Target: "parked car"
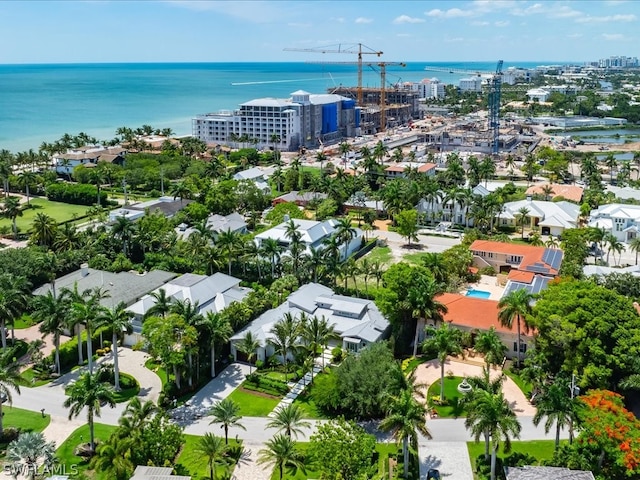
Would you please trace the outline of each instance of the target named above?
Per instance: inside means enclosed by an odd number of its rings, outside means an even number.
[[[441,480],[441,476],[439,470],[435,469],[430,469],[427,474],[427,480]]]

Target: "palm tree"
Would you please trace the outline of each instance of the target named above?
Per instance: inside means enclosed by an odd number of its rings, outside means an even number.
[[[90,464],[91,468],[107,475],[107,477],[116,480],[126,480],[130,478],[135,468],[130,458],[131,447],[133,443],[131,439],[112,435],[107,441],[98,445],[95,456],[91,459]]]
[[[271,266],[271,273],[272,279],[275,278],[275,266],[280,257],[282,249],[277,240],[272,238],[267,238],[261,241],[261,249],[264,255],[268,256],[270,260]]]
[[[476,338],[474,347],[479,352],[484,355],[484,358],[487,372],[489,372],[491,365],[501,365],[508,349],[504,344],[492,325],[488,331],[482,331]]]
[[[126,310],[126,303],[121,302],[111,309],[101,308],[96,320],[96,327],[105,327],[112,331],[112,350],[114,366],[114,382],[116,391],[120,391],[118,352],[118,343],[120,336],[123,332],[131,333],[132,329],[131,321],[132,317],[131,313]]]
[[[228,450],[228,446],[223,441],[222,437],[217,437],[208,431],[204,436],[200,438],[194,451],[206,458],[210,474],[210,480],[214,480],[216,476],[215,472],[217,463],[224,462]]]
[[[52,335],[55,351],[55,362],[56,372],[59,376],[61,372],[59,349],[60,351],[60,337],[64,332],[66,328],[65,320],[69,313],[71,306],[67,295],[62,295],[56,298],[52,291],[48,291],[46,295],[36,296],[34,299],[34,310],[32,316],[34,320],[40,323],[39,330],[43,335],[43,339],[46,335]]]
[[[113,408],[115,407],[114,391],[112,386],[106,383],[98,381],[97,376],[90,372],[86,372],[78,378],[76,382],[66,389],[68,396],[63,404],[65,408],[70,408],[69,420],[80,415],[86,407],[87,415],[87,419],[90,431],[90,450],[95,451],[94,424],[94,417],[100,417],[102,404],[106,404]]]
[[[495,480],[496,455],[501,440],[504,440],[504,452],[510,451],[512,437],[519,438],[521,426],[515,414],[510,407],[502,392],[494,393],[481,389],[475,389],[468,405],[467,416],[465,423],[466,428],[470,430],[477,443],[482,435],[485,440],[485,458],[488,458],[488,451],[491,443],[491,480]]]
[[[629,249],[634,252],[635,252],[635,264],[638,265],[638,254],[640,251],[640,236],[635,236],[629,243]]]
[[[240,406],[230,398],[226,398],[216,403],[212,406],[211,414],[213,418],[209,424],[219,423],[224,430],[225,434],[225,444],[228,444],[228,430],[231,425],[245,430],[247,429],[240,423],[241,418],[240,413]]]
[[[190,186],[184,181],[177,183],[173,184],[170,191],[170,195],[172,195],[174,200],[179,197],[182,204],[185,198],[190,199],[192,195],[192,191]]]
[[[287,465],[296,469],[299,468],[304,471],[303,458],[296,449],[294,441],[288,436],[281,434],[277,434],[271,439],[265,442],[265,449],[260,449],[259,454],[258,463],[263,464],[273,464],[279,469],[279,479],[283,480],[284,469]]]
[[[111,230],[114,237],[122,242],[124,256],[129,257],[130,252],[129,251],[133,236],[137,228],[135,223],[123,216],[117,216]]]
[[[171,305],[172,301],[170,297],[167,296],[165,289],[161,288],[156,292],[149,293],[154,300],[154,304],[148,310],[145,314],[145,317],[158,316],[165,318],[167,314],[171,311]]]
[[[210,372],[211,378],[215,378],[216,374],[215,366],[216,352],[215,348],[216,344],[227,343],[233,333],[233,330],[227,318],[219,313],[211,311],[208,311],[206,314],[202,323],[208,332],[210,345],[210,357],[211,367]]]
[[[348,254],[348,246],[350,241],[355,237],[357,233],[355,229],[351,224],[351,219],[348,217],[338,219],[338,223],[335,228],[335,235],[337,239],[340,244],[344,245],[344,258],[346,258]]]
[[[247,331],[240,341],[236,346],[237,349],[246,356],[249,363],[250,369],[250,373],[251,375],[252,361],[256,358],[257,354],[257,349],[262,347],[260,340],[254,336],[254,335],[251,331]]]
[[[29,230],[31,243],[40,246],[45,247],[48,249],[54,244],[57,234],[58,224],[53,218],[43,213],[38,212],[35,217]]]
[[[524,241],[524,235],[525,221],[527,217],[530,213],[530,211],[527,207],[523,207],[518,210],[518,211],[515,216],[518,224],[519,223],[520,223],[522,227],[521,237]]]
[[[20,186],[24,187],[27,199],[27,205],[30,206],[30,186],[36,184],[38,177],[36,173],[28,170],[25,170],[18,175],[18,182]]]
[[[129,438],[139,434],[144,427],[160,410],[153,401],[148,400],[142,403],[139,397],[133,397],[127,405],[124,411],[118,420],[119,429],[118,434],[123,438]]]
[[[20,376],[19,365],[18,363],[13,361],[7,357],[7,354],[4,354],[4,358],[0,358],[1,362],[0,363],[0,397],[6,398],[6,402],[10,405],[12,405],[12,395],[11,390],[13,390],[20,395],[20,384],[22,380]],[[2,411],[3,402],[0,402],[0,437],[2,437],[4,431],[3,426],[4,414]]]
[[[18,233],[17,225],[16,221],[17,217],[23,216],[23,211],[20,205],[18,197],[9,196],[4,198],[4,207],[2,211],[2,216],[11,220],[12,224],[12,230],[14,235],[14,239],[17,239]]]
[[[233,258],[242,246],[242,236],[240,233],[229,230],[218,233],[216,244],[217,246],[227,259],[228,265],[228,274],[231,275],[231,269]]]
[[[555,439],[555,449],[557,450],[559,446],[561,429],[568,427],[571,429],[573,423],[577,421],[576,404],[571,397],[571,386],[566,382],[559,381],[552,383],[545,387],[540,395],[536,396],[536,412],[533,418],[534,425],[538,426],[542,419],[546,417],[545,426],[545,433],[548,434],[554,422],[556,426]]]
[[[529,330],[530,326],[527,320],[527,316],[531,313],[531,303],[534,297],[524,288],[513,291],[502,297],[498,304],[499,312],[498,319],[503,327],[512,328],[514,317],[517,322],[517,343],[516,364],[518,369],[520,367],[521,339],[521,330],[524,326],[525,332]]]
[[[20,434],[18,438],[9,443],[7,450],[7,459],[15,464],[18,467],[25,468],[29,473],[31,480],[35,480],[38,469],[44,463],[45,467],[50,469],[54,462],[55,450],[55,442],[47,442],[42,432],[31,432],[27,431]]]
[[[541,186],[541,191],[544,196],[545,200],[545,201],[549,201],[554,193],[553,187],[549,184]]]
[[[310,428],[311,424],[304,420],[302,416],[303,412],[297,404],[288,404],[276,409],[275,415],[266,426],[269,428],[275,428],[279,432],[284,430],[285,434],[290,438],[294,436],[297,438],[299,434],[303,434],[301,428]]]
[[[437,321],[443,322],[443,314],[447,313],[448,309],[445,305],[435,299],[436,296],[442,292],[441,288],[431,276],[422,276],[417,279],[416,284],[411,287],[407,293],[409,302],[413,311],[413,315],[418,317],[416,327],[414,339],[413,356],[416,357],[418,346],[419,332],[427,318]]]
[[[276,354],[282,356],[282,361],[285,368],[285,381],[287,381],[288,363],[288,354],[293,349],[294,345],[298,338],[300,331],[300,324],[296,318],[290,313],[285,313],[282,319],[281,319],[274,324],[270,332],[273,336],[266,341],[273,346]]]
[[[24,277],[17,277],[11,274],[5,273],[0,275],[0,337],[3,350],[5,352],[7,347],[6,330],[7,323],[12,324],[14,319],[18,317],[27,305],[27,296],[21,286],[24,281]]]
[[[86,290],[80,297],[76,296],[73,300],[70,316],[75,318],[75,322],[80,325],[83,324],[87,332],[87,356],[89,371],[91,374],[93,371],[93,355],[92,334],[94,330],[99,308],[99,303],[101,299],[108,298],[109,295],[98,286],[92,290]],[[78,338],[78,343],[81,344],[81,338],[79,333]]]
[[[396,397],[391,400],[390,406],[386,416],[381,422],[379,428],[383,431],[390,431],[398,442],[402,441],[402,446],[404,462],[404,478],[408,478],[409,458],[409,444],[416,441],[419,433],[431,439],[431,436],[426,425],[425,405],[416,399],[411,389],[405,389]]]
[[[440,363],[441,370],[440,387],[440,402],[444,401],[444,369],[447,356],[462,354],[462,332],[454,327],[451,327],[449,323],[445,322],[439,328],[427,327],[427,336],[422,345],[423,350],[429,350],[433,349],[437,351],[437,356]]]

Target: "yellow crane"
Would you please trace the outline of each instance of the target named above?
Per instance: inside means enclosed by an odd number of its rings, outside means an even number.
[[[380,69],[381,84],[380,99],[380,127],[381,131],[386,131],[386,66],[397,66],[406,67],[406,63],[400,62],[380,62],[376,64]]]
[[[330,45],[326,47],[310,48],[285,48],[284,51],[291,51],[317,53],[342,54],[355,54],[359,57],[357,62],[358,68],[357,100],[358,105],[362,105],[363,98],[362,83],[363,61],[363,55],[375,55],[379,58],[384,52],[375,50],[360,43],[356,44],[344,44]]]

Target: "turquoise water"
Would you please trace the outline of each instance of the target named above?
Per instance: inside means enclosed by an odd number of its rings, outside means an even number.
[[[330,88],[341,85],[354,86],[357,82],[356,66],[296,62],[290,63],[93,64],[19,65],[0,65],[0,147],[15,151],[38,148],[42,141],[54,141],[65,133],[76,134],[82,131],[101,139],[111,139],[119,126],[138,127],[146,123],[156,128],[170,127],[178,134],[190,134],[191,118],[196,114],[235,108],[241,103],[259,97],[288,97],[291,92],[301,89],[320,94]],[[387,82],[392,83],[420,80],[435,74],[423,71],[426,65],[474,71],[493,71],[496,62],[431,63],[408,63],[406,68],[387,66]],[[379,87],[379,71],[365,66],[363,73],[363,86]],[[436,74],[444,83],[455,83],[465,75],[444,73]],[[533,67],[546,62],[506,62],[505,66]],[[321,61],[328,58],[318,56]]]
[[[586,142],[591,143],[623,144],[627,141],[638,141],[640,136],[640,130],[634,129],[605,129],[601,130],[580,131],[572,132],[567,132],[573,139],[580,139]]]
[[[466,296],[472,297],[474,298],[489,299],[491,293],[487,291],[473,289],[469,289],[466,294]]]

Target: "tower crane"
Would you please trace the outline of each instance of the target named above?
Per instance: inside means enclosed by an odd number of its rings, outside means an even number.
[[[357,61],[358,69],[357,99],[358,105],[362,105],[363,97],[362,85],[363,55],[375,55],[379,58],[384,52],[372,49],[361,43],[355,44],[344,44],[330,45],[326,47],[312,48],[285,48],[284,51],[291,51],[317,53],[344,54],[356,54],[358,59]]]

